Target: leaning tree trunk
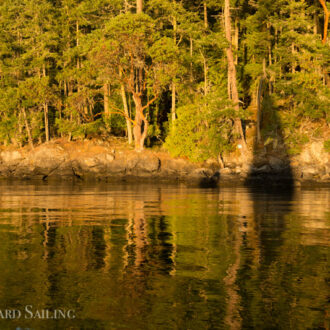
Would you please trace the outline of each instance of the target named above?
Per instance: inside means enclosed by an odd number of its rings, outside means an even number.
[[[127,133],[128,139],[128,143],[131,144],[132,144],[132,132],[130,118],[129,118],[130,116],[127,104],[127,101],[125,87],[123,83],[121,83],[121,93],[124,110],[125,115],[126,119]]]
[[[133,96],[133,100],[135,105],[135,109],[136,111],[134,125],[133,132],[135,143],[135,150],[139,152],[143,150],[144,146],[144,142],[147,136],[148,123],[143,113],[144,108],[143,110],[141,95],[140,93],[134,93]],[[138,0],[136,1],[137,7],[137,11],[136,9],[137,14],[139,14],[143,12],[143,0]],[[139,70],[139,81],[142,82],[142,72],[143,71]],[[141,91],[140,88],[142,86],[138,86],[137,90]]]
[[[29,145],[30,145],[31,149],[35,149],[34,148],[33,140],[30,127],[28,121],[25,108],[23,107],[22,106],[21,111],[22,111],[25,124],[25,127],[27,132]]]
[[[325,44],[326,44],[327,40],[328,22],[329,22],[329,13],[325,0],[319,0],[323,8],[324,12],[324,27],[322,43]]]
[[[143,113],[143,109],[141,97],[140,96],[135,94],[133,97],[136,112],[135,116],[133,132],[135,144],[135,150],[139,152],[143,150],[144,146],[144,142],[147,136],[148,122],[145,117]]]
[[[231,34],[231,28],[230,5],[230,0],[225,0],[224,16],[225,20],[225,33],[228,44],[226,51],[228,66],[228,90],[229,98],[233,101],[235,109],[238,114],[239,111],[239,99],[238,94],[236,74],[236,70],[233,53],[232,49]],[[240,135],[243,148],[246,149],[246,144],[245,140],[241,121],[238,115],[235,119],[235,125],[236,129]]]

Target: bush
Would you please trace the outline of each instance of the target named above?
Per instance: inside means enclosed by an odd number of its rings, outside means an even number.
[[[103,124],[102,119],[99,119],[95,121],[89,123],[85,123],[79,124],[73,121],[71,121],[67,119],[56,119],[56,123],[58,130],[59,133],[67,134],[71,133],[73,138],[82,139],[86,137],[88,135],[93,135],[99,133],[100,130]]]
[[[214,109],[211,105],[205,105],[200,103],[179,107],[177,110],[178,117],[172,126],[168,137],[164,146],[174,156],[186,156],[191,160],[196,162],[205,160],[212,157],[217,157],[219,153],[232,149],[230,145],[232,134],[232,122],[228,119],[227,115],[232,115],[233,108],[229,108],[225,110]]]

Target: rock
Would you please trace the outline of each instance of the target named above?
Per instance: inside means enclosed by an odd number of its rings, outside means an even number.
[[[128,155],[126,156],[121,154],[120,158],[117,159],[119,160],[125,164],[125,167],[127,171],[133,170],[137,165],[138,161],[138,155],[134,154],[132,155]]]
[[[247,164],[243,164],[243,166],[241,168],[241,173],[243,174],[247,174],[251,173],[255,171],[255,167],[253,165]]]
[[[161,165],[161,171],[169,174],[174,173],[182,175],[186,175],[190,173],[195,169],[197,168],[197,166],[182,159],[163,159]]]
[[[306,145],[299,156],[300,163],[311,164],[316,164],[323,165],[329,162],[330,156],[324,149],[324,142],[322,141],[318,141]]]
[[[242,172],[242,168],[240,167],[238,167],[234,169],[234,171],[236,174],[240,174]]]
[[[218,182],[220,178],[220,175],[219,170],[215,172],[208,168],[198,168],[194,170],[187,176],[187,179],[192,183],[196,183],[200,186],[205,187],[215,186]]]
[[[321,177],[321,180],[324,182],[330,182],[330,174],[328,173],[324,175]]]
[[[270,166],[271,167],[273,171],[278,172],[282,171],[285,166],[285,165],[284,161],[279,158],[271,156],[270,156],[268,161]]]
[[[48,174],[47,178],[60,178],[58,177],[65,178],[72,177],[76,174],[76,176],[83,175],[83,173],[79,172],[81,173],[75,173],[73,169],[73,165],[71,161],[66,161],[62,163],[55,169],[50,173]]]
[[[88,172],[88,169],[80,160],[73,160],[70,165],[71,165],[71,171],[72,175],[74,175],[79,178],[82,178],[86,173],[86,169],[87,169]]]
[[[4,151],[0,154],[2,162],[6,164],[8,166],[13,166],[18,164],[23,158],[23,157],[19,151]]]
[[[301,187],[301,182],[299,180],[295,180],[293,183],[294,186],[297,187]]]
[[[325,167],[325,172],[326,174],[330,174],[330,163],[326,163],[324,167]]]
[[[268,165],[268,161],[265,157],[255,156],[253,160],[253,166],[256,168],[260,168],[266,165]]]
[[[206,161],[203,165],[194,163],[184,159],[173,159],[167,154],[160,152],[156,154],[148,150],[138,153],[131,150],[117,150],[115,155],[115,149],[111,150],[112,146],[107,147],[99,146],[88,146],[72,142],[72,144],[66,144],[47,143],[27,152],[23,150],[5,151],[0,152],[0,177],[8,177],[44,179],[58,179],[71,180],[76,177],[86,180],[116,180],[140,178],[153,180],[160,179],[176,181],[182,180],[208,186],[217,183],[219,178],[225,181],[240,180],[245,183],[251,176],[252,180],[258,180],[262,185],[267,175],[276,181],[280,177],[288,177],[292,174],[296,180],[312,180],[330,183],[330,161],[325,157],[323,163],[316,161],[321,151],[318,144],[308,148],[308,157],[314,161],[310,164],[302,164],[299,156],[293,159],[295,166],[289,167],[287,162],[277,157],[259,154],[256,163],[261,166],[256,167],[251,165],[254,160],[247,157],[233,155],[225,161],[226,167],[219,170],[219,164],[214,160]]]
[[[208,159],[205,163],[205,164],[207,167],[208,168],[212,169],[214,172],[219,170],[220,169],[220,165],[219,162],[213,159]]]
[[[215,166],[219,167],[219,162],[214,159],[207,159],[205,163],[207,163],[205,164],[212,167]]]
[[[301,178],[304,180],[311,180],[319,176],[320,174],[320,172],[318,168],[314,166],[309,165],[311,166],[306,165],[306,166],[301,167]]]
[[[301,169],[304,176],[307,175],[316,175],[318,173],[318,169],[317,171],[316,167],[312,166],[303,166],[305,167],[301,167],[303,168]]]
[[[139,157],[137,164],[135,168],[135,171],[139,172],[143,172],[150,173],[158,171],[160,168],[161,163],[159,158],[153,155],[149,155],[147,156],[143,156]]]
[[[220,169],[220,175],[228,175],[232,173],[232,170],[228,167],[224,167],[226,168]]]
[[[107,168],[105,176],[110,177],[108,176],[118,175],[122,175],[126,173],[127,169],[127,163],[122,159],[115,159],[107,165]]]
[[[107,153],[108,154],[104,154],[105,161],[108,163],[114,160],[115,158],[114,152],[113,154]]]
[[[4,177],[8,177],[10,173],[10,171],[8,167],[9,166],[7,166],[4,164],[0,164],[0,176]]]
[[[91,157],[85,158],[86,157],[81,157],[72,161],[72,168],[75,175],[81,177],[92,175],[98,176],[99,175],[105,175],[107,172],[107,166],[108,164],[103,160],[105,159],[101,159],[97,156],[93,156],[95,157]]]
[[[296,180],[303,178],[303,173],[301,169],[302,168],[296,167],[292,167],[291,169],[291,173],[292,177]]]
[[[12,174],[13,176],[18,177],[24,177],[28,176],[39,175],[43,176],[43,174],[39,173],[34,165],[29,159],[24,159],[13,169]]]
[[[88,157],[90,158],[85,158],[79,159],[79,163],[87,170],[91,168],[95,167],[101,163],[98,159],[97,157]]]
[[[110,153],[99,153],[92,156],[88,156],[88,157],[83,154],[78,157],[72,161],[72,169],[75,175],[79,177],[91,177],[96,176],[94,177],[106,176],[108,173],[110,164],[115,160],[115,156]],[[114,165],[113,168],[117,168]]]
[[[67,156],[63,149],[59,147],[50,147],[45,145],[40,147],[30,154],[28,155],[28,159],[31,165],[34,166],[34,173],[37,175],[42,175],[47,176],[57,168],[65,161]]]
[[[116,173],[118,171],[123,172],[123,171],[131,175],[144,175],[142,174],[157,172],[160,168],[160,164],[161,166],[160,160],[157,156],[150,154],[144,154],[133,153],[128,155],[120,155],[119,157],[112,161],[112,165],[108,164],[108,171]]]
[[[235,169],[237,166],[238,165],[234,162],[228,162],[230,163],[226,163],[226,168],[233,169]]]
[[[272,170],[270,166],[268,165],[263,165],[263,166],[256,169],[255,168],[253,172],[256,174],[267,174],[272,172]]]
[[[191,172],[190,176],[200,178],[211,178],[213,175],[213,171],[209,169],[205,168],[197,168]]]

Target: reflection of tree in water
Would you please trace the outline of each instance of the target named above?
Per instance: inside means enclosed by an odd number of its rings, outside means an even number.
[[[237,281],[241,298],[241,306],[242,328],[267,328],[282,329],[287,328],[289,323],[293,328],[322,328],[325,321],[325,313],[327,302],[326,291],[326,250],[317,246],[302,246],[301,233],[305,231],[302,217],[298,215],[300,211],[291,212],[300,204],[292,203],[294,197],[291,190],[276,189],[273,187],[271,191],[262,187],[248,189],[253,205],[253,217],[247,217],[247,231],[243,232],[242,253],[242,259]]]
[[[135,256],[134,264],[137,269],[144,263],[145,263],[147,258],[146,254],[148,245],[148,230],[146,221],[144,213],[144,201],[136,201],[134,209],[133,228],[133,236],[134,252]]]
[[[173,245],[171,241],[172,234],[169,228],[168,223],[166,218],[162,216],[152,216],[147,218],[145,214],[146,201],[139,200],[129,204],[131,210],[128,220],[127,233],[127,247],[128,255],[126,256],[128,269],[126,270],[133,271],[132,266],[134,267],[134,272],[152,272],[156,271],[168,274],[172,271],[172,266],[173,262],[172,258],[173,250]]]
[[[292,195],[273,190],[236,188],[238,189],[205,190],[191,189],[186,192],[161,189],[146,193],[133,192],[124,202],[112,193],[97,196],[89,202],[93,207],[99,201],[97,218],[89,217],[86,221],[86,209],[81,208],[81,197],[77,198],[79,209],[75,211],[73,202],[72,209],[59,211],[41,208],[32,210],[21,209],[20,213],[29,214],[18,218],[19,212],[9,214],[11,221],[16,223],[17,233],[4,232],[5,225],[1,224],[0,238],[4,241],[0,251],[0,260],[11,268],[2,275],[4,289],[1,293],[2,302],[13,294],[5,287],[13,288],[15,297],[19,296],[23,303],[37,302],[41,307],[54,306],[74,307],[82,318],[73,324],[82,328],[110,328],[113,324],[127,328],[143,328],[146,324],[154,327],[191,329],[214,328],[252,328],[263,329],[270,324],[277,328],[285,328],[290,324],[312,328],[323,328],[327,289],[326,282],[326,251],[317,239],[320,232],[315,231],[312,236],[305,233],[314,223],[303,219],[301,212],[312,216],[314,208],[305,204],[314,198],[310,195],[291,203]],[[322,200],[317,200],[319,217],[325,222],[321,206],[329,196],[324,195]],[[75,225],[70,219],[70,213],[78,220]],[[17,242],[17,246],[9,247],[8,242]],[[36,292],[35,300],[31,299],[31,292]],[[6,254],[13,249],[11,259]],[[20,288],[14,285],[18,280],[21,284]],[[17,278],[12,278],[13,271]]]

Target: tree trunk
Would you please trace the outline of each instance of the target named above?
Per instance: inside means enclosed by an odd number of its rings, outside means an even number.
[[[295,47],[294,43],[292,43],[291,48],[292,58],[296,57],[295,56],[294,53],[295,55]],[[291,69],[293,74],[297,71],[295,70],[296,66],[296,61],[293,61],[292,66],[292,68]]]
[[[143,12],[143,0],[137,0],[137,11],[136,9],[137,14],[139,14]]]
[[[45,131],[46,141],[47,143],[50,139],[49,128],[49,114],[48,116],[49,111],[47,110],[49,110],[47,102],[45,102],[44,105],[44,119]],[[44,63],[43,66],[43,77],[46,77],[46,67]]]
[[[172,100],[171,109],[172,125],[173,125],[176,118],[176,86],[175,82],[172,82],[172,87],[171,85],[172,93]],[[177,39],[177,22],[176,17],[173,17],[172,23],[173,25],[173,37],[174,45],[176,45]]]
[[[134,126],[133,131],[135,143],[135,150],[139,152],[143,150],[144,146],[144,142],[147,135],[148,123],[143,113],[143,109],[141,97],[135,94],[133,95],[133,99],[135,106],[135,110],[136,110]]]
[[[234,38],[235,54],[235,65],[239,64],[238,63],[238,56],[239,40],[239,19],[236,15],[235,19],[235,23]]]
[[[49,122],[48,109],[48,105],[46,102],[44,105],[44,119],[45,131],[46,141],[47,143],[50,139],[49,128]]]
[[[131,144],[132,144],[132,132],[131,123],[129,119],[130,117],[128,109],[127,102],[126,94],[124,84],[121,84],[121,93],[124,110],[124,111],[126,118],[126,122],[128,139],[128,143]]]
[[[327,40],[328,22],[329,22],[329,13],[325,0],[319,0],[323,8],[324,12],[324,27],[322,43],[325,44],[326,44]]]
[[[264,79],[264,77],[260,78],[258,90],[257,95],[257,120],[256,124],[257,128],[257,142],[260,143],[261,143],[261,104],[262,94]]]
[[[201,50],[200,52],[203,59],[204,82],[204,95],[205,97],[208,93],[208,68],[206,58]]]
[[[109,105],[109,86],[106,82],[103,87],[104,101],[104,113],[106,116],[107,118],[110,114]]]
[[[207,2],[208,1],[204,0],[203,4],[204,14],[204,28],[207,29],[208,29],[208,23],[207,8]]]
[[[236,68],[234,62],[234,58],[232,49],[231,36],[231,29],[230,6],[230,0],[225,0],[224,14],[225,22],[225,30],[226,38],[228,42],[228,47],[226,51],[228,66],[228,87],[231,87],[228,91],[229,95],[229,98],[233,101],[235,109],[238,114],[239,110],[239,101],[237,85],[236,74]],[[237,117],[235,120],[235,125],[236,129],[240,135],[243,149],[246,149],[246,144],[243,131],[241,120]]]
[[[172,101],[171,110],[172,124],[173,126],[173,124],[176,119],[176,85],[173,81],[172,84]]]
[[[27,132],[29,144],[32,150],[33,149],[34,149],[33,141],[31,133],[30,126],[29,126],[26,114],[25,108],[23,107],[22,106],[22,111],[24,119],[25,125]]]
[[[193,40],[191,36],[190,38],[190,55],[191,59],[190,64],[190,81],[192,84],[193,80],[193,65],[192,61],[193,53]]]

